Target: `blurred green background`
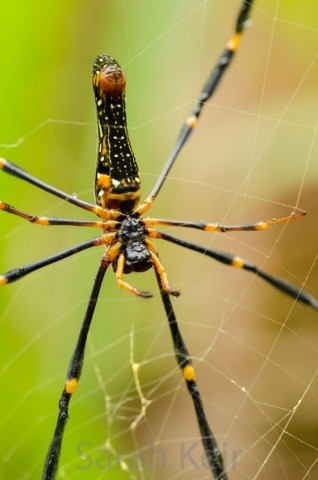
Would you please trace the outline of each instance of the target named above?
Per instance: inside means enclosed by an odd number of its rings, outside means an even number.
[[[189,113],[205,79],[231,33],[240,1],[148,0],[87,0],[50,2],[33,0],[1,3],[0,154],[44,180],[87,201],[93,201],[96,138],[95,115],[91,85],[91,64],[98,52],[111,53],[124,68],[127,76],[127,111],[131,137],[141,172],[144,197],[148,194],[168,156],[183,120]],[[252,27],[246,32],[239,53],[216,95],[205,109],[201,122],[153,207],[152,216],[234,223],[268,219],[289,213],[295,206],[309,211],[307,218],[265,232],[217,236],[181,231],[183,237],[238,254],[318,295],[316,262],[318,222],[317,68],[318,6],[313,0],[281,2],[274,0],[258,0],[254,6]],[[260,478],[317,478],[317,329],[317,315],[242,272],[232,271],[172,245],[160,244],[158,248],[172,285],[183,292],[174,303],[184,336],[194,356],[207,414],[225,455],[231,479]],[[207,473],[200,461],[200,447],[194,451],[200,468],[194,471],[190,462],[180,464],[180,449],[200,441],[191,404],[174,359],[164,315],[152,272],[128,278],[136,286],[156,293],[149,302],[133,298],[117,288],[112,272],[108,272],[92,327],[80,388],[72,401],[58,478],[72,479],[141,478],[202,478]],[[8,480],[39,478],[57,414],[57,403],[102,250],[97,248],[45,269],[0,290],[1,360],[0,390],[1,414],[0,476]],[[31,262],[97,235],[96,230],[36,227],[2,212],[0,220],[0,272]],[[30,213],[73,218],[92,218],[80,211],[3,173],[0,177],[0,198]],[[146,416],[132,433],[129,427],[140,411],[140,403],[130,364],[130,356],[141,363],[140,380],[144,396],[152,402]],[[127,473],[121,469],[117,458],[124,459],[130,467]],[[143,454],[143,472],[137,466],[137,452]]]

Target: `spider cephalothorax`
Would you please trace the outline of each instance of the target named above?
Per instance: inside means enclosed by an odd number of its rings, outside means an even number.
[[[121,243],[121,253],[123,253],[125,257],[125,262],[123,271],[124,273],[139,272],[143,272],[148,270],[154,265],[149,250],[149,248],[146,243],[146,235],[145,228],[141,225],[139,220],[131,216],[127,216],[122,221],[116,237]],[[117,266],[117,259],[113,263],[113,267],[116,272]]]

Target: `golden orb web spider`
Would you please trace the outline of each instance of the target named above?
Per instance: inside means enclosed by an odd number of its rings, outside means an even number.
[[[110,219],[107,214],[103,225],[99,222],[86,222],[82,223],[74,221],[68,223],[75,225],[103,227],[108,229],[103,239],[93,243],[90,242],[83,244],[83,249],[99,242],[108,244],[110,240],[113,241],[117,240],[113,234],[118,222],[122,225],[125,224],[128,229],[126,219],[134,220],[134,213],[131,213],[131,202],[133,202],[131,195],[134,197],[139,190],[135,184],[132,190],[126,189],[127,196],[122,203],[122,191],[119,198],[117,196],[111,206],[116,211],[110,215]],[[171,225],[172,223],[151,219],[147,219],[142,226],[149,229],[147,232],[151,238],[162,238],[174,243],[191,248],[190,244],[185,242],[181,243],[172,236],[167,234],[160,234],[154,230],[158,225],[163,224]],[[253,271],[253,266],[243,262],[237,257],[223,255],[222,253],[219,255],[211,250],[194,247],[193,248],[203,254],[213,256],[226,263],[230,263],[237,267],[246,267]],[[130,292],[138,294],[138,292],[131,290],[131,286],[122,284],[123,279],[121,273],[121,267],[124,268],[125,262],[125,258],[120,252],[118,243],[114,243],[113,247],[110,251],[117,263],[116,268],[119,283]],[[310,304],[317,309],[317,301],[311,296],[283,284],[278,281],[277,286],[282,288],[286,288],[292,296],[296,296],[300,295],[300,300]],[[2,161],[1,166],[4,171],[23,178],[31,183],[34,183],[32,177],[6,161]],[[97,198],[101,200],[106,190],[112,183],[109,181],[107,167],[99,173],[102,173],[98,178],[99,188]],[[2,202],[1,206],[3,210],[34,222],[36,222],[35,216],[30,217],[9,206]],[[220,462],[211,460],[210,465],[211,470],[216,471],[216,475],[222,478],[226,478],[226,474],[220,465]],[[184,374],[188,384],[191,388],[195,386],[193,382],[193,372],[191,368],[188,368],[188,360],[184,358],[181,361],[186,360],[186,369],[182,372],[188,372]],[[7,280],[12,281],[15,277],[25,273],[20,268],[2,277],[2,283],[5,284]],[[161,266],[153,249],[152,243],[148,242],[147,246],[152,254],[151,259],[157,266],[157,273],[161,273]],[[171,319],[171,315],[172,309],[169,297],[165,292],[161,292],[165,306]],[[188,223],[182,220],[180,227],[192,226],[194,228],[202,229],[204,224],[195,222]],[[260,271],[256,272],[261,276],[263,275],[265,280],[272,282],[277,282],[274,277],[268,276]],[[165,290],[169,292],[169,287],[163,274],[157,280],[165,285]],[[73,197],[66,197],[66,194],[62,194],[61,197],[78,205],[81,203]],[[213,231],[219,229],[226,232],[225,228],[210,224],[206,229]],[[258,224],[254,227],[250,226],[246,227],[247,230],[254,229],[262,229],[267,226],[264,224]],[[283,221],[303,215],[300,213],[295,213],[290,217],[286,217],[278,221]],[[131,234],[122,230],[120,242],[123,241],[123,237],[127,236],[129,240]],[[173,338],[175,342],[181,342],[177,332],[173,332]],[[236,50],[236,40],[231,42],[229,51]],[[120,69],[115,66],[115,77],[121,78]],[[183,348],[179,346],[178,350],[182,357],[187,357]],[[49,471],[51,467],[48,467],[48,474],[43,478],[53,478],[54,474]],[[205,438],[213,444],[213,436],[209,433]],[[208,458],[211,451],[211,445],[206,445],[205,448],[208,453]],[[52,220],[50,224],[63,224],[63,221]],[[191,128],[195,123],[193,119],[188,120],[188,124]],[[40,263],[32,266],[30,270],[34,268],[39,268],[44,265]],[[105,211],[97,210],[101,217],[105,218]],[[73,381],[67,385],[70,392],[73,388]],[[209,428],[204,420],[201,426],[204,429]],[[132,183],[132,179],[136,179],[137,174],[134,170],[130,184]],[[48,221],[42,218],[38,222],[43,225]],[[243,2],[244,7],[250,6],[250,2]],[[88,207],[96,213],[96,206]],[[58,193],[52,191],[52,187],[43,187],[54,193]],[[67,255],[76,252],[70,249]],[[244,229],[235,227],[228,230]],[[140,245],[139,240],[135,246],[139,248]],[[172,327],[176,328],[176,323],[172,322]],[[202,415],[201,407],[196,404]],[[161,176],[160,184],[165,179]],[[37,186],[42,186],[36,180]],[[111,179],[116,178],[112,173]],[[123,217],[118,214],[119,209]],[[105,57],[100,57],[103,62]],[[117,187],[117,182],[112,184]],[[87,205],[80,204],[86,208]],[[121,83],[118,80],[116,85]],[[109,57],[106,62],[110,62]],[[125,255],[128,250],[124,250]],[[133,248],[133,254],[136,248]],[[155,194],[157,193],[155,186]],[[174,225],[178,225],[175,221]]]

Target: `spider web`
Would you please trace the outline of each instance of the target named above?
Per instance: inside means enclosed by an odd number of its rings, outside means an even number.
[[[125,69],[128,80],[128,117],[131,138],[141,170],[144,197],[148,194],[205,79],[231,33],[240,1],[141,0],[109,2],[81,1],[76,3],[57,1],[49,8],[37,0],[20,6],[4,5],[1,30],[3,50],[1,82],[1,155],[60,188],[92,202],[96,133],[89,67],[97,52],[111,53]],[[198,127],[153,206],[151,216],[215,221],[229,224],[268,219],[302,208],[310,213],[304,219],[263,232],[218,235],[172,230],[179,236],[248,258],[269,272],[284,277],[317,296],[317,94],[318,7],[311,1],[257,0],[252,15],[253,25],[245,34],[237,57],[216,95],[206,107]],[[180,247],[156,242],[171,284],[183,294],[173,302],[182,333],[195,362],[198,382],[209,422],[216,436],[232,480],[278,478],[315,479],[318,471],[317,414],[317,314],[272,289],[247,273],[220,266]],[[133,298],[118,288],[111,271],[107,274],[91,331],[81,384],[71,403],[70,418],[65,434],[58,479],[209,479],[192,406],[175,361],[165,318],[152,271],[128,279],[139,288],[154,291],[155,297],[149,301]],[[57,402],[64,383],[67,366],[79,329],[101,253],[96,249],[50,267],[0,291],[1,299],[1,478],[14,479],[39,478],[57,414]],[[0,273],[69,247],[96,234],[84,229],[34,227],[3,213],[0,225]],[[1,173],[0,198],[26,211],[42,215],[83,218],[86,214]]]

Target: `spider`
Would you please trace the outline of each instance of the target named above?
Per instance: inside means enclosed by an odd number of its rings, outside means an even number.
[[[160,231],[157,227],[170,226],[199,229],[207,232],[252,231],[263,230],[274,225],[302,217],[306,212],[294,212],[287,216],[259,222],[239,225],[224,225],[199,221],[174,220],[144,217],[145,213],[151,208],[173,165],[196,125],[203,107],[213,94],[239,45],[241,36],[247,24],[253,1],[243,0],[238,16],[235,30],[208,79],[191,114],[182,128],[174,148],[149,196],[141,202],[140,179],[136,160],[130,143],[126,125],[125,98],[126,78],[121,68],[114,58],[108,55],[98,55],[93,64],[93,86],[96,103],[98,136],[98,147],[95,186],[95,203],[87,203],[40,180],[5,159],[0,159],[0,168],[5,172],[33,185],[74,205],[97,215],[100,219],[89,221],[43,217],[28,214],[0,200],[0,209],[33,223],[44,226],[55,225],[91,227],[102,229],[101,235],[47,258],[12,270],[0,276],[0,285],[11,283],[34,271],[92,247],[104,245],[105,248],[89,299],[87,309],[69,366],[66,380],[60,399],[57,421],[44,465],[43,479],[52,480],[56,477],[64,432],[68,417],[69,403],[77,387],[82,371],[87,337],[103,280],[108,267],[112,265],[119,287],[134,295],[146,298],[153,296],[150,292],[139,290],[126,281],[126,274],[154,269],[171,334],[175,356],[192,399],[203,447],[212,477],[219,479],[227,479],[226,467],[205,413],[190,354],[181,335],[170,297],[180,295],[170,285],[166,271],[160,260],[155,243],[156,239],[162,239],[188,249],[198,252],[226,265],[251,271],[281,291],[299,301],[318,309],[318,300],[284,280],[264,272],[251,262],[234,255],[204,247]]]

